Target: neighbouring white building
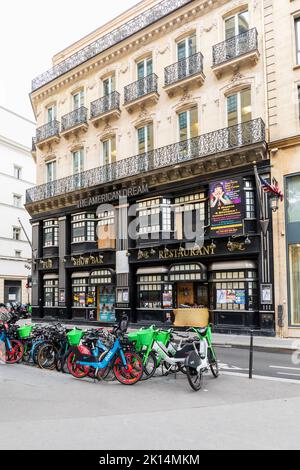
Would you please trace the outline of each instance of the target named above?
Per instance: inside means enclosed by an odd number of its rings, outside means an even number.
[[[0,229],[0,302],[16,301],[26,303],[30,300],[30,289],[26,288],[27,280],[30,275],[31,259],[32,255],[31,248],[19,221],[20,219],[27,233],[31,238],[31,229],[28,214],[24,207],[26,190],[36,182],[36,164],[32,154],[31,141],[35,125],[32,121],[12,111],[0,106]]]

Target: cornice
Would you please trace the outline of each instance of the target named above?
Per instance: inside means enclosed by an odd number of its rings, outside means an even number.
[[[182,27],[187,23],[206,13],[213,8],[226,3],[226,0],[196,0],[184,6],[158,21],[158,22],[143,29],[109,49],[99,54],[68,72],[61,75],[49,83],[34,91],[30,94],[34,107],[41,100],[48,98],[63,88],[71,86],[76,80],[81,79],[88,75],[90,72],[99,73],[106,67],[117,61],[118,62],[124,59],[127,54],[135,52],[147,46],[152,42],[154,37],[156,39],[160,36],[164,36]]]
[[[297,135],[291,136],[284,138],[276,140],[272,140],[269,144],[269,148],[270,150],[277,149],[282,149],[297,146],[299,145],[300,147],[300,136],[299,134]]]

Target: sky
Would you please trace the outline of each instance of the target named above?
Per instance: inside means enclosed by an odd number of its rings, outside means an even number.
[[[1,25],[0,30],[0,54],[1,62],[0,85],[0,104],[30,119],[34,119],[29,97],[31,86],[31,80],[52,67],[52,57],[63,49],[117,16],[121,13],[139,2],[139,0],[12,0],[2,3],[0,10]]]

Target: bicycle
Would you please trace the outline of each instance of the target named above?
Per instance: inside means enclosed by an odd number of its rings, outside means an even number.
[[[185,366],[186,368],[188,381],[193,390],[198,391],[202,388],[203,374],[210,369],[215,378],[219,378],[219,366],[216,353],[212,343],[212,328],[209,324],[207,328],[192,328],[192,331],[195,331],[200,341],[200,351],[195,350],[190,353],[186,360]]]
[[[9,332],[10,328],[10,321],[14,322],[14,316],[8,312],[7,313],[3,312],[0,317],[1,324],[0,325],[0,343],[4,342],[5,350],[3,359],[5,363],[9,364],[13,364],[17,363],[21,361],[24,353],[24,349],[22,343],[14,338],[10,338]]]
[[[87,348],[88,354],[82,353],[78,347],[74,352],[75,355],[71,361],[69,356],[68,366],[70,373],[77,378],[82,378],[89,375],[91,368],[95,369],[95,375],[97,375],[99,371],[107,370],[108,367],[111,367],[114,373],[115,378],[123,385],[134,385],[142,378],[143,370],[142,359],[138,356],[136,352],[133,352],[129,341],[124,337],[127,330],[128,323],[128,319],[126,319],[126,323],[123,318],[119,326],[115,327],[111,334],[107,333],[113,341],[109,348],[97,357],[96,359]]]

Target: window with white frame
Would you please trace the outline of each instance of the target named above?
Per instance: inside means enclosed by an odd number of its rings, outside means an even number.
[[[73,152],[72,151],[73,163],[73,173],[74,175],[82,173],[84,170],[84,153],[83,149],[80,149]]]
[[[138,153],[141,154],[152,151],[154,147],[153,123],[150,123],[146,125],[137,129],[138,139]]]
[[[180,142],[181,142],[197,137],[199,134],[198,107],[192,107],[192,108],[179,113],[178,115],[179,127],[179,132]]]
[[[149,57],[142,60],[137,63],[137,75],[138,79],[142,79],[152,74],[153,72],[153,62],[152,57]]]
[[[196,54],[197,50],[196,41],[196,33],[193,33],[193,34],[185,38],[177,43],[177,49],[178,61],[180,61],[189,57],[195,54]]]
[[[84,106],[84,90],[81,90],[81,91],[74,93],[72,97],[73,99],[73,110],[76,110],[83,106]]]
[[[52,219],[50,220],[45,220],[43,224],[43,243],[44,247],[57,247],[58,245],[58,235],[59,231],[58,220],[56,219]]]
[[[108,96],[115,91],[115,75],[110,75],[110,76],[103,80],[103,94],[104,96]]]
[[[299,64],[300,64],[300,16],[298,17],[296,17],[294,21],[295,21],[295,35],[296,53],[296,63]]]
[[[48,107],[47,108],[47,117],[48,123],[49,123],[53,122],[56,118],[56,105],[52,105]]]
[[[22,168],[18,166],[14,165],[14,177],[17,179],[21,179],[22,177]]]
[[[249,13],[247,9],[243,11],[235,14],[226,18],[225,21],[225,38],[226,40],[244,33],[248,31],[249,29]]]
[[[175,199],[174,207],[175,211],[175,225],[176,237],[178,240],[189,239],[188,235],[194,233],[197,228],[200,224],[204,227],[206,221],[207,207],[207,199],[205,193],[201,192],[190,195],[181,196]]]
[[[245,213],[246,219],[256,219],[256,212],[255,191],[255,183],[253,180],[249,179],[245,179],[244,181],[245,199]]]
[[[112,136],[112,137],[102,142],[103,150],[103,164],[106,165],[111,164],[116,162],[116,153],[117,155],[116,148],[116,136]]]
[[[59,297],[58,294],[58,290],[59,284],[58,279],[46,279],[48,280],[44,280],[44,292],[45,306],[48,307],[53,307],[58,306],[58,301]]]
[[[227,107],[228,127],[232,126],[250,121],[252,118],[251,88],[247,88],[232,94],[227,97]]]
[[[46,182],[49,183],[55,181],[56,177],[56,161],[51,161],[46,164]]]
[[[19,208],[23,207],[22,206],[22,196],[14,194],[13,197],[13,203],[14,207]]]
[[[83,213],[77,214],[72,216],[71,224],[72,226],[72,243],[95,242],[96,228],[96,215],[92,213]]]
[[[153,233],[165,232],[168,233],[172,231],[172,217],[171,202],[169,199],[161,198],[158,198],[139,202],[137,210],[138,212],[139,227],[138,230],[139,235],[147,235]]]
[[[21,238],[21,229],[18,227],[13,227],[13,240],[19,241]]]

